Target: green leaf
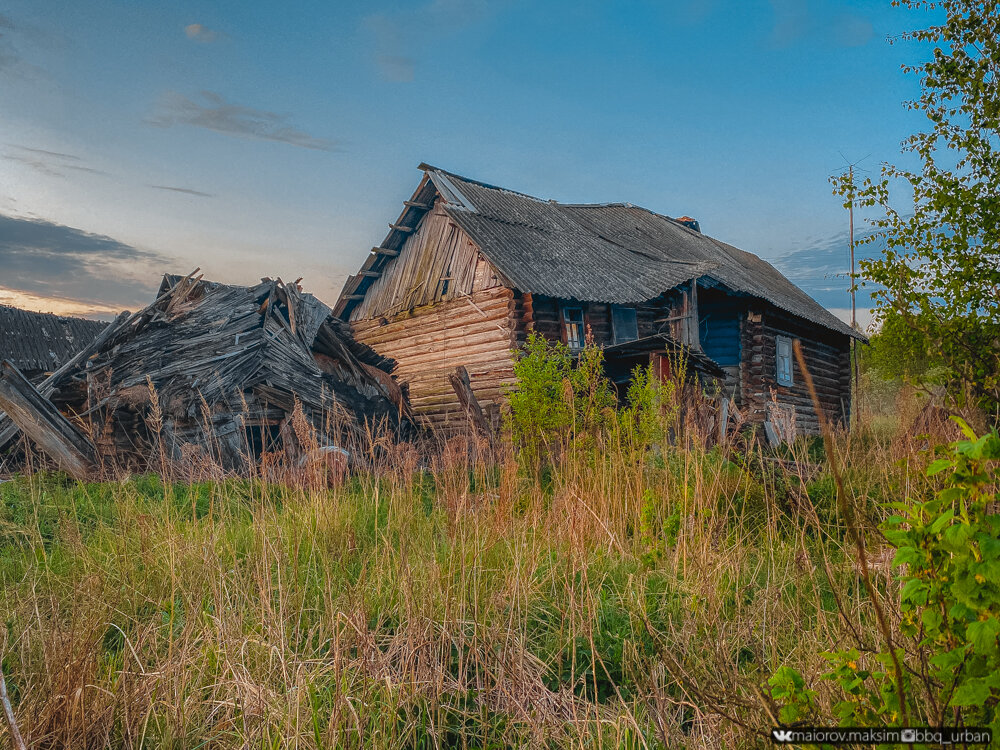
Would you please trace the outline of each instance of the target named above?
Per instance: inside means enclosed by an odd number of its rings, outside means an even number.
[[[991,691],[989,686],[981,679],[974,679],[967,682],[956,689],[951,700],[951,705],[958,706],[983,706],[990,697]]]
[[[936,519],[933,522],[928,528],[929,533],[936,534],[940,532],[951,520],[954,516],[954,510],[949,509]]]
[[[990,619],[970,623],[967,629],[967,636],[977,653],[985,655],[991,654],[995,652],[997,647],[996,642],[997,636],[1000,635],[1000,621],[993,617],[988,618]]]
[[[968,424],[961,416],[954,415],[949,418],[958,425],[965,436],[971,441],[975,441],[979,438]]]
[[[933,476],[948,468],[952,467],[955,463],[949,459],[938,459],[929,465],[926,472],[927,476]]]

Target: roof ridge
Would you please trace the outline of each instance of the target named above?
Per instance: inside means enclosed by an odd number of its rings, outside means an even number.
[[[477,185],[484,188],[517,195],[543,204],[547,203],[556,202],[507,188],[466,177],[462,175],[421,162],[417,169],[425,171],[435,171],[471,184]]]

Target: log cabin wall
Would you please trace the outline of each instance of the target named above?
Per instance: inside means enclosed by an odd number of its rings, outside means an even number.
[[[520,319],[522,329],[526,332],[534,331],[551,341],[566,342],[561,310],[563,306],[583,308],[584,323],[595,344],[603,346],[614,344],[614,332],[612,320],[612,305],[599,302],[580,302],[565,300],[534,294],[523,294],[524,312]],[[638,337],[642,338],[660,332],[671,333],[671,324],[665,321],[674,314],[677,301],[670,295],[665,294],[651,301],[637,305],[624,305],[636,308]]]
[[[448,430],[465,428],[468,420],[447,377],[459,365],[464,365],[469,372],[472,389],[487,415],[495,419],[506,388],[514,382],[512,349],[523,341],[523,298],[502,284],[493,266],[482,257],[474,243],[437,206],[426,215],[362,300],[350,313],[351,324],[356,339],[398,363],[393,375],[407,389],[413,413],[426,426]]]
[[[846,425],[851,405],[851,377],[849,337],[824,329],[763,302],[752,302],[743,323],[742,340],[743,353],[742,374],[742,391],[749,421],[761,423],[767,420],[773,393],[780,405],[794,407],[797,431],[807,434],[819,434],[819,424],[813,404],[797,361],[792,362],[793,379],[791,387],[777,383],[777,336],[800,340],[807,366],[813,378],[821,406],[830,422],[839,425]]]

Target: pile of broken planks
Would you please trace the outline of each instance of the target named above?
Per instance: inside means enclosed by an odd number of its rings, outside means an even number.
[[[178,462],[196,452],[231,473],[244,470],[264,452],[293,447],[304,440],[292,426],[292,417],[300,413],[316,445],[344,445],[362,439],[377,426],[398,438],[414,430],[406,398],[391,376],[394,363],[353,338],[347,324],[332,316],[329,308],[295,284],[266,278],[251,288],[207,282],[194,274],[164,277],[157,298],[141,312],[120,315],[98,338],[35,388],[7,363],[0,376],[0,452],[22,432],[58,465],[75,476],[93,475],[99,455],[109,452],[121,462],[141,468],[156,454]]]

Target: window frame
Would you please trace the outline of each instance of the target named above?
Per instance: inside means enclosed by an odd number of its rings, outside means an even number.
[[[775,339],[775,376],[777,384],[783,386],[790,387],[794,385],[793,337],[782,335],[777,335]],[[787,376],[782,371],[782,360],[787,358]],[[782,356],[781,351],[783,345],[787,347],[787,353],[786,358]]]
[[[580,305],[561,306],[561,311],[563,335],[564,342],[573,351],[579,351],[584,347],[585,341],[586,330],[584,308]],[[571,326],[579,326],[578,344],[574,344],[570,336]],[[579,313],[579,320],[570,320],[569,313]]]
[[[611,305],[612,340],[614,345],[639,340],[637,312],[637,308],[623,305]],[[631,314],[630,328],[629,333],[634,330],[634,336],[627,338],[620,337],[615,318],[616,314],[624,311]]]

